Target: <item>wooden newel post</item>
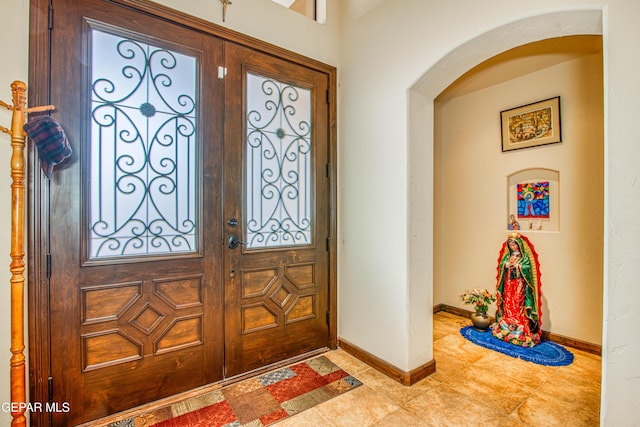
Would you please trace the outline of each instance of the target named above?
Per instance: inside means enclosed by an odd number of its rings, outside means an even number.
[[[12,203],[11,208],[11,262],[10,266],[11,276],[10,282],[11,290],[11,350],[10,369],[12,426],[26,426],[26,392],[24,344],[24,288],[25,284],[24,241],[25,187],[25,134],[23,128],[26,113],[53,110],[54,106],[46,106],[31,108],[26,108],[26,96],[27,88],[25,82],[16,81],[11,84],[12,94],[12,105],[0,101],[0,106],[12,111],[11,130],[0,126],[1,131],[10,134],[12,150],[11,163],[11,175],[12,179],[11,190]]]

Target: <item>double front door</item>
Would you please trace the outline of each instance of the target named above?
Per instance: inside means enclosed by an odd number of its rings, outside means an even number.
[[[53,425],[74,425],[329,346],[329,287],[330,267],[328,245],[332,217],[329,193],[328,74],[103,0],[53,0],[54,24],[51,34],[51,102],[57,107],[54,116],[64,127],[74,152],[71,158],[54,169],[43,204],[48,213],[41,243],[49,253],[48,313],[51,400],[70,410],[52,414]]]

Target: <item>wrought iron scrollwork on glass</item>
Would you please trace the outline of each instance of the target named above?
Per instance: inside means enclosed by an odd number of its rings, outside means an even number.
[[[306,245],[311,244],[312,180],[312,153],[311,90],[249,73],[247,77],[246,154],[246,234],[247,248],[258,248]]]
[[[122,37],[92,28],[91,33],[92,56],[90,65],[91,99],[90,191],[89,227],[90,231],[89,257],[96,258],[192,252],[197,250],[197,166],[196,110],[197,58],[126,37]]]

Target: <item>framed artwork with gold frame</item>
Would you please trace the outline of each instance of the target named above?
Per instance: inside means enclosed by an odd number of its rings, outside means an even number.
[[[560,106],[560,96],[506,110],[501,112],[502,147],[503,152],[520,149],[534,147],[562,142],[561,133]]]

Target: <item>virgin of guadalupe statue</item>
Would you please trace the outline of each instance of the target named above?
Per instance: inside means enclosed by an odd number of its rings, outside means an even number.
[[[514,232],[509,234],[507,239],[502,246],[498,260],[498,269],[496,291],[496,321],[492,326],[492,335],[501,340],[523,347],[532,347],[540,343],[541,333],[541,295],[540,268],[538,257],[533,246],[526,236]]]

